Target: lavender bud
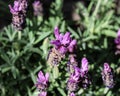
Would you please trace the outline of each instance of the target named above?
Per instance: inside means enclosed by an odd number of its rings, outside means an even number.
[[[69,60],[67,64],[67,68],[68,72],[72,72],[71,73],[74,71],[74,67],[79,65],[78,64],[78,63],[76,59],[76,54],[70,54],[69,56]]]
[[[33,4],[34,15],[36,16],[40,16],[43,15],[43,9],[42,4],[39,0],[35,0]]]
[[[45,76],[41,70],[38,74],[38,76],[36,86],[40,91],[45,91],[48,85],[49,78],[49,74],[47,73],[46,72]]]
[[[79,78],[80,80],[80,69],[78,67],[74,67],[74,72],[72,73],[71,74],[67,83],[67,89],[72,92],[72,91],[76,91],[78,88],[78,83],[80,82]]]
[[[117,38],[115,39],[116,49],[117,49],[115,53],[116,55],[119,54],[120,54],[120,28],[117,33]]]
[[[109,88],[113,88],[114,86],[113,73],[111,68],[108,63],[104,63],[104,70],[103,68],[101,75],[102,73],[102,78],[105,86]]]
[[[28,3],[27,0],[15,0],[14,2],[14,6],[13,7],[10,5],[9,4],[10,12],[11,12],[13,16],[12,21],[12,23],[16,30],[17,29],[19,31],[23,29],[24,29],[25,25],[26,14],[27,4]]]

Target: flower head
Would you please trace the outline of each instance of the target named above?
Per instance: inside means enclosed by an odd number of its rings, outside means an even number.
[[[102,74],[102,78],[105,86],[109,88],[113,88],[114,86],[113,73],[111,68],[108,63],[104,63],[104,67],[101,74]]]
[[[41,70],[38,74],[37,82],[36,87],[40,90],[45,90],[48,84],[49,78],[49,74],[47,73],[46,72],[45,76]]]
[[[35,17],[36,16],[38,16],[43,14],[43,9],[42,4],[39,0],[35,0],[33,3],[33,8]]]
[[[86,58],[82,58],[81,64],[82,62],[81,67],[81,74],[83,75],[88,72],[88,60]]]
[[[117,38],[115,39],[116,49],[117,49],[115,53],[116,54],[120,54],[120,29],[119,29],[117,34]]]
[[[67,83],[67,89],[70,91],[76,91],[78,88],[78,83],[80,82],[79,78],[80,80],[80,69],[78,67],[74,67],[74,72],[72,73],[71,74]]]
[[[68,72],[73,72],[74,71],[74,67],[79,65],[78,64],[76,57],[76,54],[69,54],[69,61],[67,63],[67,68]]]
[[[111,69],[108,63],[104,63],[104,69],[103,69],[105,73],[111,72]]]
[[[70,36],[70,32],[66,32],[65,35],[59,33],[59,31],[58,27],[55,27],[54,32],[56,39],[57,40],[52,40],[51,43],[52,44],[54,45],[57,50],[58,50],[63,54],[65,54],[67,52],[73,52],[75,47],[76,47],[76,40],[72,40],[72,38]]]
[[[13,7],[10,5],[9,4],[10,12],[13,14],[18,14],[20,12],[26,11],[27,7],[27,0],[15,0],[14,2],[14,6]]]
[[[12,23],[16,30],[17,29],[19,31],[23,29],[24,29],[25,25],[25,21],[27,8],[27,4],[28,4],[27,0],[15,0],[14,2],[14,6],[13,7],[10,5],[9,4],[10,12],[11,12],[13,16],[12,21]]]
[[[117,38],[115,40],[115,44],[120,44],[120,28],[117,33]]]

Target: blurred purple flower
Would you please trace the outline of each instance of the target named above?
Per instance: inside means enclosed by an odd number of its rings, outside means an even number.
[[[33,2],[33,6],[34,14],[35,16],[39,16],[43,15],[43,11],[42,2],[41,4],[40,0],[36,0]]]
[[[23,29],[24,29],[25,25],[25,21],[27,8],[28,3],[27,0],[15,0],[14,2],[14,6],[13,7],[10,5],[9,4],[10,12],[11,12],[13,16],[12,21],[13,26],[19,31]]]
[[[74,67],[74,72],[72,73],[71,74],[67,83],[67,89],[70,91],[76,91],[78,88],[78,83],[80,82],[79,78],[80,80],[80,68],[76,67]]]
[[[47,92],[43,91],[37,96],[47,96]]]
[[[72,40],[72,38],[70,36],[70,32],[66,32],[65,35],[60,34],[59,31],[58,27],[55,27],[54,32],[56,39],[57,40],[53,40],[52,39],[51,44],[55,45],[55,48],[61,52],[63,54],[65,54],[67,52],[73,52],[76,46],[76,42],[77,44],[76,40]]]
[[[104,63],[104,69],[103,69],[106,74],[109,72],[111,72],[111,69],[108,63]]]
[[[14,1],[14,6],[13,7],[10,5],[9,4],[10,11],[12,14],[16,14],[21,11],[22,11],[22,9],[20,5],[20,2],[18,1]]]
[[[71,92],[69,96],[75,96],[75,93],[73,92]]]
[[[87,58],[84,57],[83,59],[82,57],[81,64],[82,62],[81,67],[81,84],[83,88],[87,88],[91,83],[88,73],[88,62]]]
[[[115,39],[116,49],[117,49],[115,53],[116,54],[120,54],[120,29],[119,29],[117,34],[117,38]]]
[[[41,70],[38,74],[38,76],[36,86],[39,90],[45,90],[47,88],[49,79],[49,74],[47,73],[46,72],[45,77],[42,71]]]
[[[74,67],[79,65],[78,64],[76,57],[76,54],[69,54],[69,61],[67,63],[67,69],[69,73],[70,71],[70,73],[74,71]]]
[[[101,74],[102,74],[102,78],[105,86],[109,88],[113,88],[114,86],[113,73],[111,68],[108,63],[104,63],[104,67]]]
[[[115,40],[115,44],[120,44],[120,28],[117,33],[117,38]]]
[[[15,0],[14,2],[14,6],[13,7],[10,5],[9,4],[10,12],[13,14],[18,14],[20,12],[25,13],[23,12],[27,12],[26,11],[28,4],[27,0]]]
[[[86,58],[82,58],[81,63],[82,63],[81,66],[81,76],[85,75],[88,71],[88,60]]]

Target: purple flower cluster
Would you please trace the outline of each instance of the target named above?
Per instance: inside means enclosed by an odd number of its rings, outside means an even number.
[[[41,70],[38,74],[38,76],[36,86],[39,90],[40,92],[39,96],[47,96],[47,94],[46,90],[48,86],[49,76],[48,72],[47,74],[46,72],[45,76]]]
[[[81,68],[74,66],[74,72],[72,73],[71,74],[67,83],[67,89],[71,92],[76,91],[79,87],[80,84],[81,86],[82,84],[83,88],[87,88],[88,86],[88,84],[89,86],[91,82],[90,81],[88,77],[88,62],[86,58],[83,58],[81,62],[82,63]]]
[[[13,7],[10,5],[9,4],[10,12],[11,12],[13,16],[12,21],[13,26],[18,30],[22,30],[25,26],[26,10],[27,12],[28,1],[26,0],[15,0],[14,2],[14,6]]]
[[[117,38],[115,39],[116,49],[117,49],[115,53],[116,54],[120,54],[120,29],[119,29],[117,34]]]
[[[102,78],[105,86],[109,88],[113,88],[114,86],[113,73],[111,68],[108,63],[104,63],[104,67],[101,74],[102,74]]]
[[[58,27],[55,27],[54,31],[55,37],[56,39],[51,41],[51,45],[52,43],[58,51],[63,54],[67,53],[68,52],[73,52],[76,46],[76,42],[77,44],[76,40],[72,40],[72,38],[70,36],[70,32],[66,32],[65,35],[61,34],[60,33]]]
[[[73,72],[74,68],[74,66],[78,66],[78,63],[76,57],[77,57],[76,54],[69,54],[69,59],[68,57],[69,61],[67,63],[67,71],[69,72]]]
[[[66,53],[69,52],[71,53],[74,52],[74,51],[76,47],[76,42],[77,44],[76,40],[72,40],[72,38],[70,36],[70,32],[66,32],[65,35],[61,34],[60,33],[58,27],[55,27],[54,32],[56,39],[51,41],[51,44],[55,45],[54,46],[50,51],[48,55],[48,60],[47,58],[48,64],[53,65],[58,65],[59,62],[64,58]]]
[[[43,9],[42,4],[39,0],[35,0],[33,4],[34,15],[36,16],[40,16],[43,15]]]

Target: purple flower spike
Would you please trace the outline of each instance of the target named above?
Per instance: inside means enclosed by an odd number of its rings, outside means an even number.
[[[60,51],[60,53],[64,54],[68,52],[73,52],[76,46],[76,42],[77,44],[76,40],[72,40],[72,38],[70,36],[70,32],[66,32],[65,35],[60,34],[59,31],[58,27],[55,27],[54,32],[56,40],[52,40],[51,43],[52,44],[54,45],[56,49]]]
[[[37,16],[42,16],[43,15],[43,11],[42,2],[41,4],[40,0],[35,0],[33,4],[34,15]]]
[[[117,34],[117,38],[115,40],[115,44],[120,44],[120,29],[119,29]]]
[[[85,58],[83,58],[81,62],[82,63],[81,67],[81,71],[87,73],[88,71],[88,60]]]
[[[73,91],[72,94],[71,92],[69,96],[75,96],[75,93]]]
[[[14,6],[13,7],[10,5],[9,4],[10,12],[13,14],[18,14],[20,12],[24,13],[25,15],[28,4],[27,0],[15,0],[14,2]]]
[[[79,78],[80,80],[80,68],[76,67],[74,67],[74,72],[72,73],[71,74],[67,83],[67,89],[70,91],[76,91],[78,88],[78,83],[80,82]]]
[[[20,2],[18,1],[14,1],[14,6],[13,7],[10,5],[9,4],[10,11],[12,14],[16,14],[21,11],[22,11],[22,9],[20,5]]]
[[[116,55],[119,54],[120,54],[120,29],[119,29],[117,34],[117,38],[115,39],[116,49],[117,49],[115,53]]]
[[[108,63],[104,63],[104,68],[101,74],[102,74],[102,78],[105,86],[109,88],[113,88],[114,86],[113,73],[111,68]]]
[[[16,30],[17,29],[18,31],[22,31],[20,30],[24,29],[25,25],[26,14],[27,8],[28,3],[27,0],[15,0],[14,2],[14,6],[13,7],[10,5],[9,4],[10,12],[11,12],[13,16],[12,21],[12,23]]]
[[[43,91],[37,96],[47,96],[47,92]]]
[[[104,72],[106,73],[111,72],[111,69],[108,63],[104,63]]]
[[[46,72],[45,77],[42,71],[41,70],[38,74],[37,82],[36,87],[40,90],[45,90],[47,87],[49,79],[49,74],[47,73]]]

